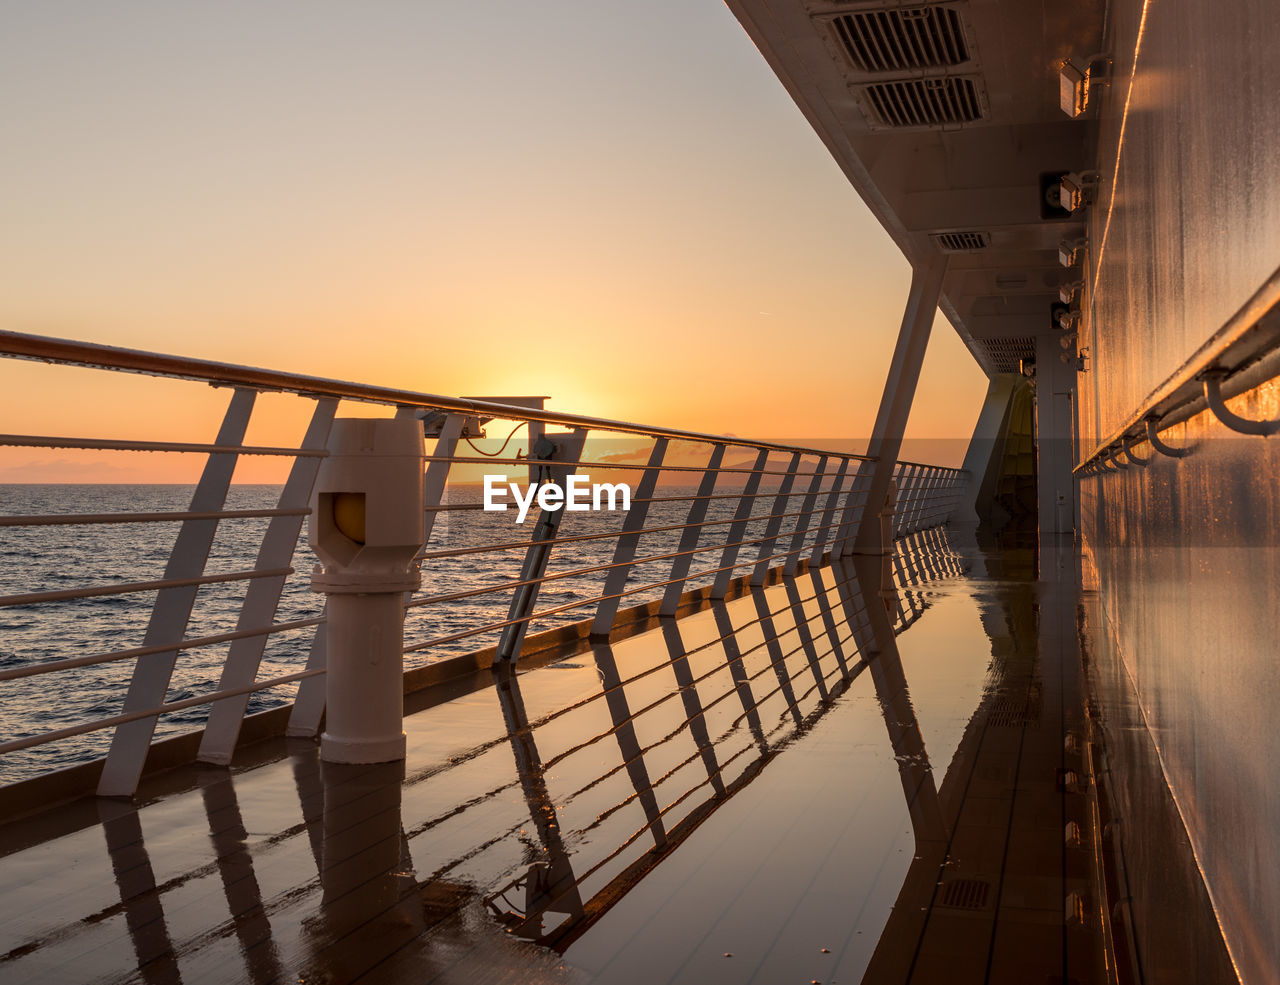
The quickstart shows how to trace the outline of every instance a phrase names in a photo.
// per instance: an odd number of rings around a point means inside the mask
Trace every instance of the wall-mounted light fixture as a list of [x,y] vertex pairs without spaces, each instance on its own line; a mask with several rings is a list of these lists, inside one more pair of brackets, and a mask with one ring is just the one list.
[[1071,118],[1077,118],[1084,113],[1088,105],[1091,86],[1109,83],[1109,67],[1112,59],[1106,54],[1098,53],[1082,59],[1069,59],[1060,67],[1060,105],[1063,112]]
[[1069,268],[1075,265],[1079,258],[1081,252],[1087,243],[1086,238],[1078,238],[1074,239],[1064,239],[1060,241],[1058,249],[1058,257],[1061,266]]
[[1059,296],[1061,303],[1069,305],[1083,285],[1082,280],[1073,280],[1061,283],[1059,287]]
[[1040,195],[1040,218],[1046,220],[1062,220],[1071,218],[1081,207],[1092,203],[1100,173],[1096,171],[1075,172],[1071,171],[1042,172],[1039,177]]
[[1050,307],[1050,327],[1056,330],[1069,331],[1074,328],[1079,319],[1079,311],[1078,307],[1058,302],[1053,302]]
[[1072,214],[1082,207],[1092,203],[1100,175],[1098,171],[1087,171],[1085,172],[1066,172],[1061,177],[1057,189],[1058,207]]

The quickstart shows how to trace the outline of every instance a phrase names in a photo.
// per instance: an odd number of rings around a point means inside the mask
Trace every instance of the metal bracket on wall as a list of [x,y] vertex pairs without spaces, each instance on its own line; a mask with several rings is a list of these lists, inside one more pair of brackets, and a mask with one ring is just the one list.
[[1266,436],[1280,432],[1280,418],[1260,421],[1244,418],[1230,411],[1225,405],[1221,390],[1222,381],[1230,375],[1229,371],[1219,368],[1206,371],[1200,376],[1206,401],[1215,415],[1224,426],[1239,433]]
[[1187,457],[1194,449],[1196,445],[1191,445],[1181,449],[1170,446],[1161,440],[1158,433],[1161,419],[1153,416],[1146,419],[1146,425],[1148,441],[1157,452],[1168,457],[1179,458]]
[[1122,447],[1123,454],[1129,463],[1141,467],[1145,466],[1151,461],[1150,457],[1141,457],[1134,454],[1132,448],[1134,441],[1125,441]]

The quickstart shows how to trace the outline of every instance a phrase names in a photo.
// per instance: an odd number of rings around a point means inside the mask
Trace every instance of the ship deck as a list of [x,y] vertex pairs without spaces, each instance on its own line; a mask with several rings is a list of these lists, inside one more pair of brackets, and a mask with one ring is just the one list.
[[407,697],[408,761],[365,767],[320,763],[314,741],[274,739],[247,748],[231,770],[185,767],[148,779],[133,802],[87,799],[16,820],[0,831],[0,975],[8,982],[646,982],[1054,982],[1110,980],[1115,973],[1099,886],[1098,813],[1079,648],[1071,554],[1048,560],[1031,544],[980,544],[973,532],[933,529],[899,543],[895,594],[882,591],[880,558],[808,572],[613,644],[596,644],[519,673],[462,678]]

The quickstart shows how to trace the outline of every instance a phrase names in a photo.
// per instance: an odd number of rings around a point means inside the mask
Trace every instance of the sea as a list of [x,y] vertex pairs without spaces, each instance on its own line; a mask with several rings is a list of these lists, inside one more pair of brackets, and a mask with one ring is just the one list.
[[[170,522],[0,527],[0,597],[162,579],[180,523]],[[141,647],[157,593],[150,591],[35,604],[0,605],[0,670]],[[513,512],[482,512],[480,486],[449,487],[426,549],[428,553],[480,547],[504,549],[425,560],[419,599],[468,591],[517,579],[536,520],[536,509],[518,526]],[[0,743],[120,714],[135,662],[128,659],[0,682]],[[25,515],[181,511],[189,508],[193,486],[96,484],[0,484],[0,515]],[[513,592],[508,589],[409,608],[406,619],[406,669],[495,645],[501,630],[451,637],[507,618]],[[0,756],[0,785],[103,756],[113,733],[108,728]],[[584,603],[532,622],[530,633],[592,617],[606,574],[602,571],[547,582],[540,590],[537,611]],[[205,574],[253,569],[268,518],[235,518],[220,520]],[[192,638],[234,631],[248,582],[236,581],[200,587],[186,636]],[[215,690],[230,643],[180,651],[166,700],[173,702]],[[305,523],[275,619],[282,623],[321,615],[323,599],[309,588],[315,558],[307,542]],[[304,670],[315,630],[307,628],[269,636],[258,677],[263,680]],[[550,555],[549,574],[612,563],[617,540],[608,538],[559,543]],[[619,531],[624,513],[603,511],[565,514],[560,537]],[[225,504],[228,510],[271,509],[278,504],[280,486],[234,485]],[[157,724],[156,738],[202,727],[209,706],[196,706],[164,715]],[[645,527],[673,526],[687,522],[688,500],[652,503]],[[676,552],[680,529],[643,534],[636,557]],[[669,578],[671,559],[636,565],[629,574],[628,589]],[[298,685],[289,683],[251,696],[250,713],[292,702]],[[709,584],[721,555],[715,550],[694,557],[688,588]],[[756,498],[745,539],[763,536],[776,497]],[[740,502],[736,496],[711,501],[707,520],[729,520]],[[699,546],[724,542],[729,523],[705,529]],[[662,587],[624,597],[623,607],[662,597]],[[691,496],[692,488],[659,487],[657,497]],[[802,494],[787,501],[784,512],[800,510]],[[743,548],[743,559],[755,559],[756,546]],[[790,549],[789,537],[774,550]]]

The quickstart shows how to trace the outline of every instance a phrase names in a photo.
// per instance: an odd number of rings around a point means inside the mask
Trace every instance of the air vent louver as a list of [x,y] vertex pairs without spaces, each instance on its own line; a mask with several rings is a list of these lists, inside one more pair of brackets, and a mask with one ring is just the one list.
[[934,234],[933,239],[944,252],[969,252],[987,248],[990,244],[989,236],[986,232],[972,231],[955,231]]
[[958,11],[950,7],[931,6],[843,13],[833,18],[830,23],[835,38],[855,68],[863,72],[895,72],[913,69],[946,67],[966,63],[970,57]]
[[984,118],[985,114],[977,85],[972,77],[944,77],[872,83],[859,87],[866,96],[867,105],[873,116],[871,123],[893,128],[942,126],[969,123]]
[[1009,373],[1018,372],[1020,360],[1033,358],[1035,351],[1035,340],[1031,337],[1006,337],[993,339],[977,339],[974,344],[983,350],[992,367],[996,372]]

